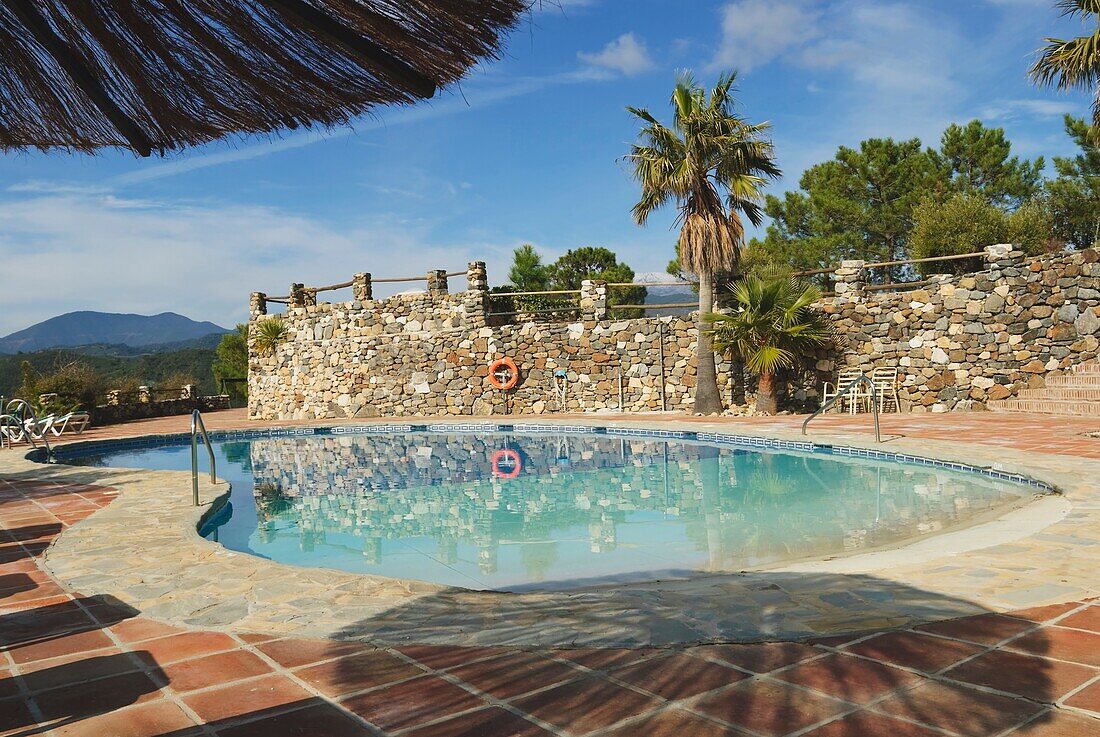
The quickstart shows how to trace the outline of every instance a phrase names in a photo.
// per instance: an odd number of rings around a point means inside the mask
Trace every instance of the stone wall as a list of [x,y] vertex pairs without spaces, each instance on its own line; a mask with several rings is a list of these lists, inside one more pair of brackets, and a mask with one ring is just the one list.
[[[341,418],[424,415],[477,415],[557,412],[690,410],[695,382],[694,351],[696,330],[693,316],[609,320],[606,285],[585,281],[579,301],[579,321],[566,323],[529,322],[497,325],[492,317],[484,263],[470,263],[467,291],[451,294],[443,272],[429,273],[427,292],[373,300],[369,274],[356,274],[353,301],[317,304],[316,293],[294,284],[285,316],[289,338],[268,356],[250,346],[249,415],[262,419]],[[869,285],[863,262],[847,261],[836,270],[837,294],[819,305],[832,319],[842,346],[810,363],[808,373],[789,376],[789,405],[813,406],[822,385],[842,367],[898,366],[903,406],[918,411],[981,408],[987,400],[1011,397],[1024,387],[1041,385],[1044,376],[1097,356],[1100,321],[1100,256],[1093,250],[1028,259],[1007,245],[987,248],[987,269],[967,276],[936,275],[918,285]],[[513,357],[522,369],[516,390],[504,393],[490,386],[488,364],[500,357]],[[727,359],[719,359],[719,382],[728,405],[741,382]],[[266,296],[258,293],[252,296],[251,321],[268,320]],[[567,395],[560,401],[554,376],[564,371]]]
[[142,402],[111,404],[97,406],[90,413],[93,425],[99,426],[122,423],[134,420],[183,415],[187,415],[197,409],[204,412],[229,409],[230,401],[228,395],[218,395]]
[[1100,327],[1100,255],[1094,250],[1029,258],[1007,245],[986,248],[986,270],[959,276],[934,276],[921,288],[887,294],[865,283],[862,262],[845,262],[837,273],[837,296],[822,303],[847,343],[838,363],[869,370],[875,366],[898,366],[901,374],[901,399],[915,411],[983,408],[986,401],[1012,397],[1022,388],[1042,386],[1046,374],[1065,372],[1077,364],[1097,357]]

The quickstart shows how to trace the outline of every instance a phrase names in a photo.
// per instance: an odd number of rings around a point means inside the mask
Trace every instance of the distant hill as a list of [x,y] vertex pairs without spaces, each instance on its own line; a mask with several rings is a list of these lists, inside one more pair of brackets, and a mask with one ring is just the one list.
[[131,346],[123,344],[108,344],[100,343],[67,347],[66,350],[88,356],[135,357],[146,356],[156,354],[177,352],[188,349],[214,349],[219,345],[225,333],[218,332],[191,339],[166,343],[156,343],[139,346]]
[[154,346],[204,339],[214,334],[231,332],[211,322],[199,322],[175,313],[168,312],[150,316],[141,315],[78,311],[54,317],[0,339],[0,353],[11,354],[23,352],[28,353],[50,348],[69,348],[77,346],[118,345],[134,348],[147,348]]

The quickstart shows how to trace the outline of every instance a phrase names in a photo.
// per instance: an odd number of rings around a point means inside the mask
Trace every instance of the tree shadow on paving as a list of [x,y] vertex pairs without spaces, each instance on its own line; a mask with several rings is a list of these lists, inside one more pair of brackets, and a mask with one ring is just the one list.
[[[1038,657],[988,651],[999,641],[1019,636],[1027,651],[1039,657],[1049,650],[1047,634],[1028,619],[997,615],[970,602],[868,575],[762,572],[706,579],[705,585],[638,585],[606,590],[522,596],[453,590],[421,598],[342,630],[336,638],[396,647],[431,671],[437,668],[568,732],[602,728],[689,697],[696,713],[766,734],[786,735],[876,701],[881,714],[850,718],[913,720],[977,737],[998,734],[1031,718],[1041,723],[1048,705],[1069,691],[1057,664]],[[403,711],[441,717],[438,694],[394,683],[357,697],[358,711],[366,718],[400,699]],[[362,664],[333,648],[338,673],[334,687],[363,688]],[[568,668],[548,668],[541,657],[570,660]],[[514,658],[516,648],[541,656],[534,661]]]
[[33,693],[32,697],[42,721],[32,714],[25,702],[16,707],[1,710],[0,729],[14,737],[28,737],[73,725],[93,717],[121,709],[157,692],[167,679],[148,654],[141,651],[89,657],[55,666],[40,669],[19,677]]
[[50,523],[48,524],[37,524],[8,529],[0,530],[0,543],[9,542],[27,542],[34,541],[44,538],[51,538],[61,532],[63,526],[59,523]]
[[8,651],[18,660],[17,651],[21,648],[39,646],[57,639],[109,627],[136,616],[138,611],[111,596],[102,595],[89,597],[21,610],[0,615],[0,650]]
[[0,601],[13,596],[39,588],[39,583],[26,573],[17,572],[10,574],[0,574]]
[[[153,679],[165,677],[146,654],[136,653],[92,654],[87,657],[78,657],[82,651],[102,652],[113,644],[106,636],[96,635],[92,642],[87,634],[110,627],[138,615],[136,610],[109,596],[94,596],[6,613],[0,616],[0,650],[5,652],[19,671],[0,679],[0,703],[0,734],[33,735],[56,729],[130,705],[159,688]],[[24,695],[30,693],[38,712],[32,712]],[[57,665],[40,666],[57,658],[70,659]],[[150,671],[146,674],[138,671],[144,666]]]

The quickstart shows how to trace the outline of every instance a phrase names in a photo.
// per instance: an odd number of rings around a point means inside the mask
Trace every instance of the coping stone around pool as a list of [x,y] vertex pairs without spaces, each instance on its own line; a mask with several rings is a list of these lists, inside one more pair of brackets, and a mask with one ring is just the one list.
[[[454,645],[568,646],[645,646],[808,639],[842,633],[894,628],[935,620],[1100,595],[1095,569],[1100,565],[1100,495],[1088,480],[1100,477],[1100,462],[1017,453],[1008,461],[996,447],[904,439],[891,441],[889,453],[854,434],[815,434],[814,451],[836,452],[840,448],[954,467],[973,468],[1035,483],[1037,492],[1059,487],[1072,510],[1037,534],[951,555],[926,551],[907,562],[904,547],[887,568],[859,570],[859,556],[844,559],[843,572],[831,571],[825,562],[815,570],[772,570],[623,584],[565,592],[519,593],[477,592],[412,581],[285,565],[229,550],[198,536],[198,524],[227,496],[227,485],[202,482],[203,507],[190,506],[190,473],[36,465],[22,459],[0,459],[0,470],[35,471],[65,480],[112,485],[122,493],[115,502],[62,533],[44,556],[44,565],[59,581],[84,595],[114,596],[153,618],[199,627],[279,634],[357,639],[382,644],[430,643]],[[664,433],[670,438],[720,442],[717,438],[750,438],[723,433],[724,426],[651,420],[600,426],[607,434]],[[420,424],[343,425],[341,429],[297,428],[211,433],[220,438],[307,436],[322,433],[378,432],[391,426],[404,433]],[[480,423],[428,424],[423,427],[462,427],[473,433],[502,427],[530,432],[581,431],[581,425],[548,423],[505,425]],[[752,443],[801,444],[807,440],[787,430],[771,429],[751,436]],[[100,442],[66,446],[62,455],[86,454]],[[161,444],[179,441],[179,435],[142,439],[138,443]]]

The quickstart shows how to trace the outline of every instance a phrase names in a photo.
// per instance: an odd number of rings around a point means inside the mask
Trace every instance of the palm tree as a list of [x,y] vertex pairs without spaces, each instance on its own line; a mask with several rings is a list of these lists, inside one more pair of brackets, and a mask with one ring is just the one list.
[[1079,16],[1085,23],[1092,16],[1096,26],[1092,34],[1068,40],[1046,37],[1047,44],[1041,51],[1040,56],[1030,71],[1031,78],[1041,86],[1054,86],[1062,90],[1082,90],[1094,94],[1092,135],[1100,137],[1100,0],[1058,0],[1057,5],[1066,16]]
[[722,76],[709,94],[688,74],[680,75],[672,96],[673,127],[666,127],[645,109],[627,108],[645,124],[627,158],[633,163],[634,177],[641,185],[641,198],[632,211],[637,224],[644,225],[651,214],[672,201],[679,210],[679,255],[682,269],[698,276],[699,310],[697,353],[697,379],[694,408],[697,413],[712,414],[722,411],[710,334],[705,330],[707,317],[713,310],[715,273],[734,270],[745,236],[741,214],[756,226],[762,221],[761,192],[768,179],[780,176],[771,142],[765,136],[770,124],[751,124],[733,112],[735,72]]
[[787,277],[764,279],[749,275],[734,286],[733,293],[736,309],[730,314],[715,314],[708,318],[715,349],[724,353],[728,352],[739,356],[750,370],[759,375],[757,410],[773,415],[777,410],[776,373],[779,369],[793,366],[799,358],[830,342],[834,335],[826,316],[810,307],[821,297],[819,290],[813,285]]

